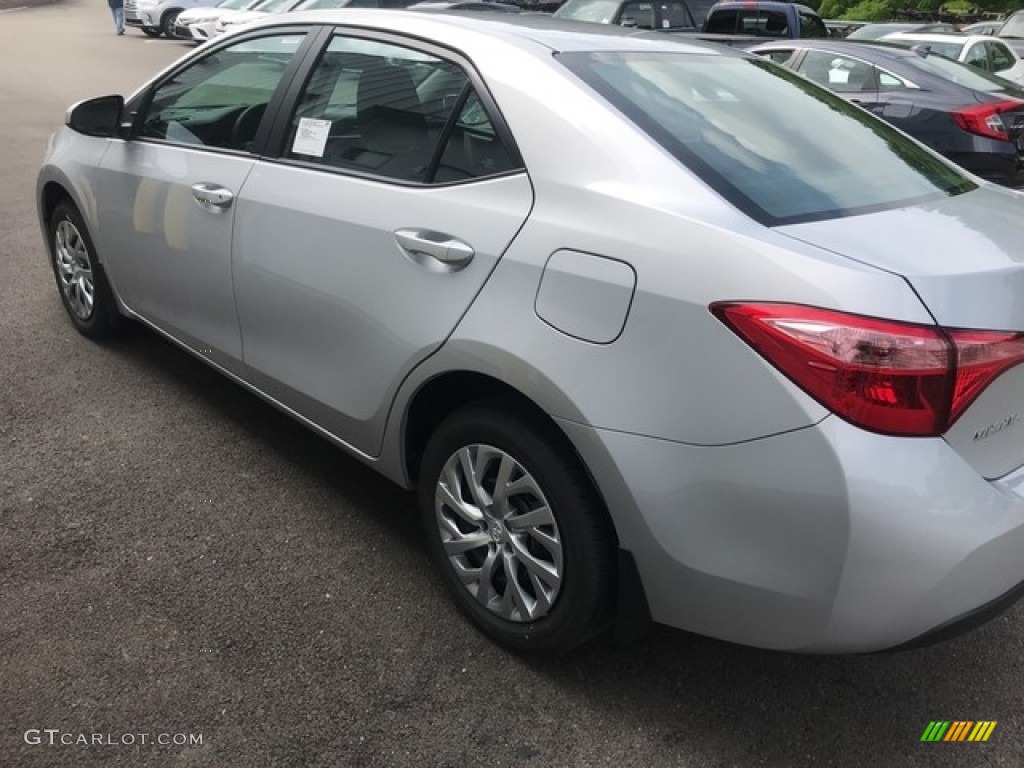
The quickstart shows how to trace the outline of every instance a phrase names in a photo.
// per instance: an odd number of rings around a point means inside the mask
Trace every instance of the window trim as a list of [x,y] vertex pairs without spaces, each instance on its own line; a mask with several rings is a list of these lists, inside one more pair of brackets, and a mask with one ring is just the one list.
[[[428,189],[465,185],[529,172],[505,119],[485,82],[473,62],[463,52],[414,36],[344,24],[316,25],[321,30],[316,43],[306,55],[282,96],[282,102],[276,113],[260,158],[266,162],[384,183],[399,186]],[[504,171],[469,179],[428,183],[396,178],[359,170],[327,165],[288,157],[285,144],[289,129],[289,120],[312,74],[331,41],[337,35],[400,46],[456,64],[467,76],[468,84],[475,90],[494,127],[496,136],[501,139],[507,150],[514,167]],[[444,144],[454,124],[451,119],[439,138],[434,154],[443,153]]]

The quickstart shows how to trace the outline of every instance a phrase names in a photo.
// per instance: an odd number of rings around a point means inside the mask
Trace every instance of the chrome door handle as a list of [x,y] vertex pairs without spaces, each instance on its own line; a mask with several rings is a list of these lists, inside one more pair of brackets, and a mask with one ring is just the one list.
[[216,210],[229,208],[232,204],[234,195],[230,190],[215,184],[209,183],[195,183],[191,188],[193,196],[200,206],[209,209]]
[[417,229],[399,229],[394,234],[397,242],[403,251],[415,262],[434,271],[454,272],[465,268],[475,256],[475,252],[470,245],[449,235],[431,230]]

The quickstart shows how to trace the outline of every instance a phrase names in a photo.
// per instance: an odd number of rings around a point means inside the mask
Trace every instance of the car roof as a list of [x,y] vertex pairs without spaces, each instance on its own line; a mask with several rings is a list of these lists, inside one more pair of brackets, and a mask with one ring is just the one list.
[[993,36],[977,35],[967,35],[960,33],[924,32],[905,31],[892,33],[886,37],[891,39],[910,40],[925,42],[952,42],[964,44],[978,40],[991,40]]
[[406,10],[355,9],[353,8],[293,12],[264,18],[248,28],[300,24],[316,24],[358,27],[401,33],[455,46],[463,42],[500,39],[507,44],[523,50],[554,52],[614,51],[655,51],[738,57],[747,56],[743,51],[665,32],[639,31],[614,25],[558,19],[544,13],[494,14],[472,13],[428,14]]

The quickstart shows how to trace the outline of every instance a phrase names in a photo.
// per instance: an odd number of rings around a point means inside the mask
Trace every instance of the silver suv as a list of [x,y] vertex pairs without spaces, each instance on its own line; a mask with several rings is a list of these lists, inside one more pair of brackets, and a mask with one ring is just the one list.
[[158,37],[162,34],[169,38],[175,38],[174,30],[176,20],[180,12],[189,8],[216,6],[221,0],[124,0],[125,25],[139,27],[146,34],[152,37]]

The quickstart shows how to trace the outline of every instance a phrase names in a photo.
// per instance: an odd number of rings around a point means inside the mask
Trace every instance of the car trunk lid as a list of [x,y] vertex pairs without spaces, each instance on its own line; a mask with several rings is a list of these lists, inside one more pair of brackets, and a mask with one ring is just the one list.
[[[780,233],[896,274],[907,280],[940,326],[951,329],[961,329],[1024,332],[1024,195],[988,187],[934,202],[881,212],[779,227]],[[985,478],[1001,477],[1024,464],[1024,364],[1018,364],[1001,374],[977,398],[943,436]]]

